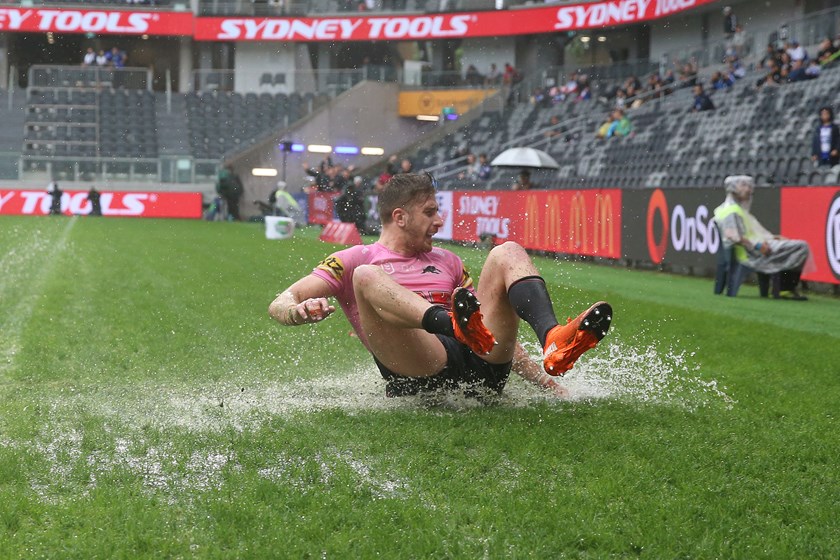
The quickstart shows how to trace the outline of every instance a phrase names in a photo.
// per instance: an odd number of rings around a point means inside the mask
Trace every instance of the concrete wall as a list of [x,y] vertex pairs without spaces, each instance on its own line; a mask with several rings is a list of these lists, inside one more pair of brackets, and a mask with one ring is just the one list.
[[[290,93],[295,90],[296,69],[307,71],[311,69],[308,63],[308,57],[298,56],[298,51],[306,46],[296,44],[278,43],[241,42],[236,44],[235,55],[235,90],[240,92],[275,93]],[[267,72],[273,74],[280,73],[286,73],[286,83],[281,85],[260,85],[260,77]]]
[[[230,162],[243,181],[246,191],[241,207],[244,215],[256,214],[255,200],[267,200],[269,194],[283,174],[283,152],[278,149],[279,142],[286,140],[307,144],[317,144],[383,147],[386,155],[397,152],[421,139],[428,132],[435,131],[435,123],[424,123],[408,118],[397,117],[399,86],[395,84],[363,82],[340,96],[324,108],[286,130],[279,130],[249,150],[233,157]],[[326,155],[313,153],[285,153],[286,180],[290,193],[299,192],[308,182],[302,165],[316,166]],[[332,161],[365,168],[379,157],[331,155]],[[251,173],[252,168],[271,168],[279,170],[276,178],[253,177]]]

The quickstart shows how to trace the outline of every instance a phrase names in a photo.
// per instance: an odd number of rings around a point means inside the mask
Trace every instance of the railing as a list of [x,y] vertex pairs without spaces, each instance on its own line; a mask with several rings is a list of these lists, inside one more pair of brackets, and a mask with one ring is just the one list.
[[75,66],[41,65],[32,65],[28,72],[28,81],[29,87],[40,88],[71,88],[94,89],[109,88],[142,89],[152,91],[152,71],[147,68],[119,68]]
[[399,83],[405,89],[493,88],[497,88],[498,84],[488,83],[483,79],[471,78],[460,72],[423,69],[408,72],[387,65],[371,65],[358,69],[336,69],[332,70],[275,72],[255,71],[216,70],[202,69],[193,71],[192,87],[194,91],[230,91],[264,93],[299,93],[314,92],[325,93],[334,97],[365,80],[381,82]]
[[132,158],[97,158],[25,155],[0,154],[0,179],[37,180],[48,181],[53,179],[67,181],[83,182],[128,181],[138,183],[173,183],[188,184],[214,181],[218,170],[219,160],[207,160],[195,159],[189,156],[164,156],[152,159]]

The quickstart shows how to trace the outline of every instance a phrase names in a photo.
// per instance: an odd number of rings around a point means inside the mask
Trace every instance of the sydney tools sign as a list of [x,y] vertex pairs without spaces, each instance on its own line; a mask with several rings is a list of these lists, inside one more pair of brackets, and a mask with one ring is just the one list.
[[210,41],[274,41],[297,42],[326,41],[424,40],[458,38],[524,35],[628,25],[660,18],[710,3],[715,0],[612,0],[608,1],[546,7],[459,13],[403,15],[382,15],[358,17],[288,18],[206,17],[196,18],[194,39]]
[[74,33],[88,33],[134,35],[163,35],[190,36],[193,31],[193,14],[183,12],[145,12],[106,10],[75,9],[17,8],[0,8],[0,31]]
[[[200,218],[202,214],[202,193],[164,192],[112,192],[102,191],[100,195],[100,203],[103,216],[187,218]],[[15,215],[49,215],[52,202],[52,195],[44,190],[0,190],[0,215],[8,214]],[[88,191],[64,191],[61,200],[61,210],[64,215],[85,215],[91,212],[91,203],[87,199]]]

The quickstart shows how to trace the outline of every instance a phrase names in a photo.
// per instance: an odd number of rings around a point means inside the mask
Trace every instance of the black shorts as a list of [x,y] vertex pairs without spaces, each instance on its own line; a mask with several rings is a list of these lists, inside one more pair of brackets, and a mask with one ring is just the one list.
[[490,391],[498,394],[503,390],[511,370],[512,362],[501,364],[490,364],[469,350],[467,346],[448,336],[436,335],[446,349],[447,364],[437,375],[426,377],[408,377],[392,372],[374,357],[374,360],[386,382],[386,397],[393,397],[415,395],[422,392],[432,392],[440,390],[463,391],[466,396],[475,396]]

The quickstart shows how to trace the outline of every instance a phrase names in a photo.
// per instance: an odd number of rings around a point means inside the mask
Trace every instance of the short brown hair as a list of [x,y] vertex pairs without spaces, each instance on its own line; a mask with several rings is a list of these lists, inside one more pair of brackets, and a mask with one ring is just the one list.
[[394,175],[388,180],[378,198],[377,207],[382,225],[392,222],[392,212],[398,208],[405,208],[417,203],[422,202],[435,195],[435,187],[432,177],[428,174],[415,174],[408,173]]

